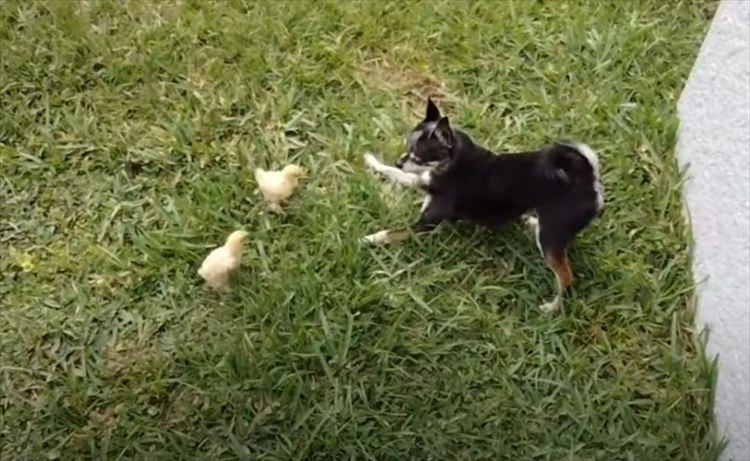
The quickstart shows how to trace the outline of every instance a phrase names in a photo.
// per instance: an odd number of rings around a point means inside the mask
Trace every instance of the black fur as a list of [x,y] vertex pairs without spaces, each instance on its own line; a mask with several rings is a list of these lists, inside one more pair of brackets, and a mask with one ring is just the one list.
[[505,224],[529,212],[537,212],[540,227],[538,242],[543,253],[562,252],[573,238],[594,218],[599,210],[595,185],[598,181],[597,172],[574,142],[563,141],[537,151],[499,155],[473,142],[466,133],[450,127],[447,117],[442,117],[436,106],[429,99],[426,116],[407,137],[407,154],[398,161],[396,166],[407,171],[431,170],[431,178],[422,188],[431,198],[414,227],[421,232],[431,230],[443,221],[466,220],[493,227]]

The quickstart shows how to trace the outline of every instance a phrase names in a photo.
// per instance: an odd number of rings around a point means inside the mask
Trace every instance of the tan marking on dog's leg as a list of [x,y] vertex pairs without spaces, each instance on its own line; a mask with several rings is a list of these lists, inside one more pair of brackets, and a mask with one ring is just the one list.
[[573,275],[565,249],[559,251],[549,251],[545,256],[547,263],[555,274],[557,283],[557,294],[553,301],[541,305],[540,309],[545,312],[553,312],[559,310],[562,305],[562,298],[565,290],[571,286],[573,282]]
[[363,242],[372,245],[381,245],[403,240],[408,237],[409,233],[408,229],[402,228],[400,229],[383,230],[369,235],[363,238]]

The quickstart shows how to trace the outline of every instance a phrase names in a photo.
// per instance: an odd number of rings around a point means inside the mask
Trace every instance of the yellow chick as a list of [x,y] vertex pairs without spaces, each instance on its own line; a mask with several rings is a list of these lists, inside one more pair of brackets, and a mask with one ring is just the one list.
[[303,168],[297,165],[288,165],[280,171],[268,171],[258,168],[255,171],[255,177],[261,192],[265,200],[269,203],[272,210],[278,212],[282,212],[281,205],[287,201],[292,194],[300,179],[305,176],[305,172]]
[[207,283],[210,287],[216,290],[223,291],[227,289],[229,285],[229,276],[231,272],[237,269],[240,265],[243,248],[243,244],[248,234],[245,231],[239,230],[231,233],[228,237],[224,245],[213,250],[204,260],[198,273]]

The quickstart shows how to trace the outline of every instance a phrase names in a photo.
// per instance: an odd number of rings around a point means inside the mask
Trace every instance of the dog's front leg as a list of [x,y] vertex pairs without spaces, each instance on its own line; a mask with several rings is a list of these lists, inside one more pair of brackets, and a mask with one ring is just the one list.
[[[431,196],[427,195],[422,205],[419,219],[412,227],[412,232],[419,234],[427,233],[432,231],[446,218],[442,209],[437,202],[433,202]],[[409,236],[410,232],[408,228],[397,228],[399,229],[382,230],[364,237],[363,242],[373,245],[381,245],[403,240]]]
[[424,172],[420,174],[408,173],[398,168],[381,163],[373,154],[367,153],[365,156],[365,162],[368,167],[374,171],[397,183],[411,187],[417,188],[421,188],[429,184],[429,172]]
[[438,224],[430,224],[419,221],[410,229],[404,228],[382,230],[366,236],[363,238],[363,242],[372,245],[382,245],[399,241],[406,239],[411,233],[421,234],[430,232],[436,228]]
[[363,242],[372,245],[382,245],[402,240],[408,237],[409,229],[405,228],[400,228],[396,229],[392,229],[382,230],[368,235],[363,238]]

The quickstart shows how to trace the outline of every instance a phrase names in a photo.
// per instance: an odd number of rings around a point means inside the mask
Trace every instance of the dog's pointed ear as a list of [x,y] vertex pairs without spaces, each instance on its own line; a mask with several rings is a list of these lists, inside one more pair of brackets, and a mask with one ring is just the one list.
[[452,148],[454,141],[454,135],[453,131],[450,126],[449,122],[448,117],[441,117],[437,123],[433,131],[433,134],[440,142],[442,144],[449,148]]
[[428,97],[425,117],[425,121],[436,121],[440,119],[441,115],[439,110],[432,100]]

